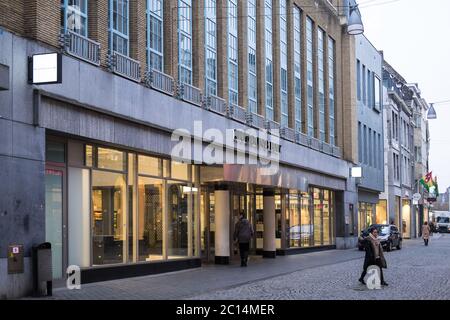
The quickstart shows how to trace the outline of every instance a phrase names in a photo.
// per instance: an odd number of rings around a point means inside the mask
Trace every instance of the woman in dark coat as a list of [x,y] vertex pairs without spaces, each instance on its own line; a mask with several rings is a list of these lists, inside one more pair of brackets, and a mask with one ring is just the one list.
[[381,285],[388,286],[388,285],[384,280],[383,272],[383,268],[387,268],[387,264],[384,255],[382,246],[378,238],[378,232],[377,228],[372,228],[368,237],[364,238],[365,256],[363,271],[359,280],[361,283],[365,285],[364,278],[366,276],[368,267],[373,266],[378,266],[380,269],[380,275]]

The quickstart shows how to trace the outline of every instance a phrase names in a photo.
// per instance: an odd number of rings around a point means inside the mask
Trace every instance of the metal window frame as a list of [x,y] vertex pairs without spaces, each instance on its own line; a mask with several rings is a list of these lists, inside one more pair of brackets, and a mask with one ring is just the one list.
[[[153,53],[161,57],[161,62],[162,70],[156,69],[158,71],[163,72],[164,64],[164,0],[160,0],[161,4],[161,13],[159,16],[152,11],[152,6],[151,4],[155,1],[159,0],[146,0],[147,8],[146,7],[147,40],[146,48],[147,54],[147,69],[149,70],[153,69],[152,65],[152,61],[151,57]],[[156,50],[152,48],[151,41],[151,25],[152,19],[158,20],[161,24],[161,40],[162,38],[161,47],[161,51]]]
[[[85,0],[85,11],[72,9],[74,13],[85,19],[84,30],[85,28],[85,34],[79,34],[85,37],[87,37],[89,33],[88,32],[88,0]],[[63,30],[65,34],[68,31],[67,26],[68,12],[69,6],[68,4],[69,0],[63,0],[63,3],[61,3],[61,8],[64,12]]]
[[[114,34],[122,38],[126,41],[127,52],[123,55],[129,56],[129,48],[130,44],[129,37],[129,0],[109,0],[109,35],[109,47],[112,52],[114,47],[113,44],[114,38]],[[114,2],[118,2],[119,1],[126,1],[127,7],[126,17],[127,29],[127,34],[125,34],[119,31],[114,28]],[[118,52],[122,54],[124,53],[117,51]],[[118,15],[118,12],[116,12],[116,15]],[[125,21],[120,22],[123,24],[124,22]]]
[[[178,68],[180,83],[182,78],[182,69],[187,70],[190,74],[190,82],[182,81],[183,82],[192,85],[193,83],[193,70],[192,61],[193,55],[192,34],[192,30],[193,18],[192,20],[193,13],[192,2],[189,0],[178,0],[177,15],[178,40],[178,43],[181,44],[181,36],[187,37],[190,41],[190,52],[191,60],[190,58],[191,65],[189,66],[182,64],[181,51],[181,45],[178,46],[178,64],[179,64]],[[190,12],[190,19],[188,19],[190,26],[190,34],[181,29],[181,13],[183,9],[188,9]],[[186,4],[186,6],[183,5]]]
[[[237,95],[237,101],[230,101],[231,103],[238,104],[239,98],[239,66],[238,62],[239,58],[239,51],[238,28],[238,21],[239,17],[238,6],[238,1],[234,0],[227,0],[228,5],[227,8],[228,13],[227,26],[227,36],[228,74],[228,80],[229,84],[228,88],[229,94],[229,101],[232,95]],[[232,18],[236,20],[236,28],[233,28],[231,22]],[[232,65],[236,70],[234,77],[232,77]],[[232,58],[232,54],[235,50],[236,60],[235,62]],[[235,46],[232,47],[231,37],[233,37],[235,41]],[[236,16],[233,18],[231,10],[236,10]],[[231,84],[236,82],[236,88],[232,88]]]
[[[217,95],[218,88],[217,69],[217,2],[214,0],[205,0],[204,17],[205,15],[205,81],[205,94],[208,95],[212,94]],[[215,57],[215,62],[214,69],[215,79],[209,77],[208,72],[209,69],[208,64],[208,60],[207,58],[210,51]],[[209,36],[208,27],[208,23],[214,24],[215,31],[214,36],[215,40],[214,47],[210,44],[208,40]],[[209,17],[207,13],[208,9],[211,10],[213,6],[207,6],[213,1],[214,1],[214,5],[215,17]],[[210,88],[209,84],[214,84],[214,92],[210,92],[209,89]]]

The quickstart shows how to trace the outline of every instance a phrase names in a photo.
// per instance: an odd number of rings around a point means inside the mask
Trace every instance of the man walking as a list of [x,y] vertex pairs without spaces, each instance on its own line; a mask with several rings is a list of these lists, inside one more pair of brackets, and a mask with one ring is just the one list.
[[370,233],[368,237],[364,238],[365,258],[363,267],[363,271],[359,280],[362,284],[366,285],[364,279],[367,273],[367,269],[373,265],[380,267],[380,278],[382,286],[389,286],[384,280],[383,272],[382,268],[387,268],[387,264],[384,256],[383,249],[380,242],[378,238],[378,230],[375,226],[369,230]]
[[240,219],[235,225],[234,238],[235,241],[238,241],[239,245],[240,254],[241,260],[241,267],[247,267],[249,248],[250,242],[254,234],[252,225],[250,223],[244,216],[245,215],[241,214]]
[[430,228],[427,221],[425,221],[423,226],[422,227],[422,237],[424,241],[426,247],[427,246],[428,246],[430,234]]

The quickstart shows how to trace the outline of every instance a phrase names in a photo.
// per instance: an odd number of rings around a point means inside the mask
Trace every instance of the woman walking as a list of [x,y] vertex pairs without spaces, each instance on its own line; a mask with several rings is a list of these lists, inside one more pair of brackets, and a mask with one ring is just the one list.
[[363,267],[363,271],[359,280],[362,284],[366,285],[364,279],[367,273],[367,269],[371,266],[378,266],[380,269],[380,278],[382,286],[389,286],[384,280],[383,272],[383,268],[387,268],[387,264],[384,256],[383,249],[380,242],[378,238],[378,229],[374,227],[369,230],[370,233],[368,237],[364,238],[365,258]]
[[424,241],[426,247],[427,246],[428,246],[430,234],[430,228],[428,224],[429,223],[425,221],[423,226],[422,227],[422,237]]

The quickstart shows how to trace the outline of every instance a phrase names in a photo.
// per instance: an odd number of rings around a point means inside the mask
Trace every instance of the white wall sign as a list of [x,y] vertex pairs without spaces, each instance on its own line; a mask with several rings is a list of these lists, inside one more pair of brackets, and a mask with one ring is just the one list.
[[62,58],[61,54],[57,53],[47,53],[43,54],[36,54],[29,58],[29,83],[32,84],[42,85],[43,84],[54,84],[62,82]]

